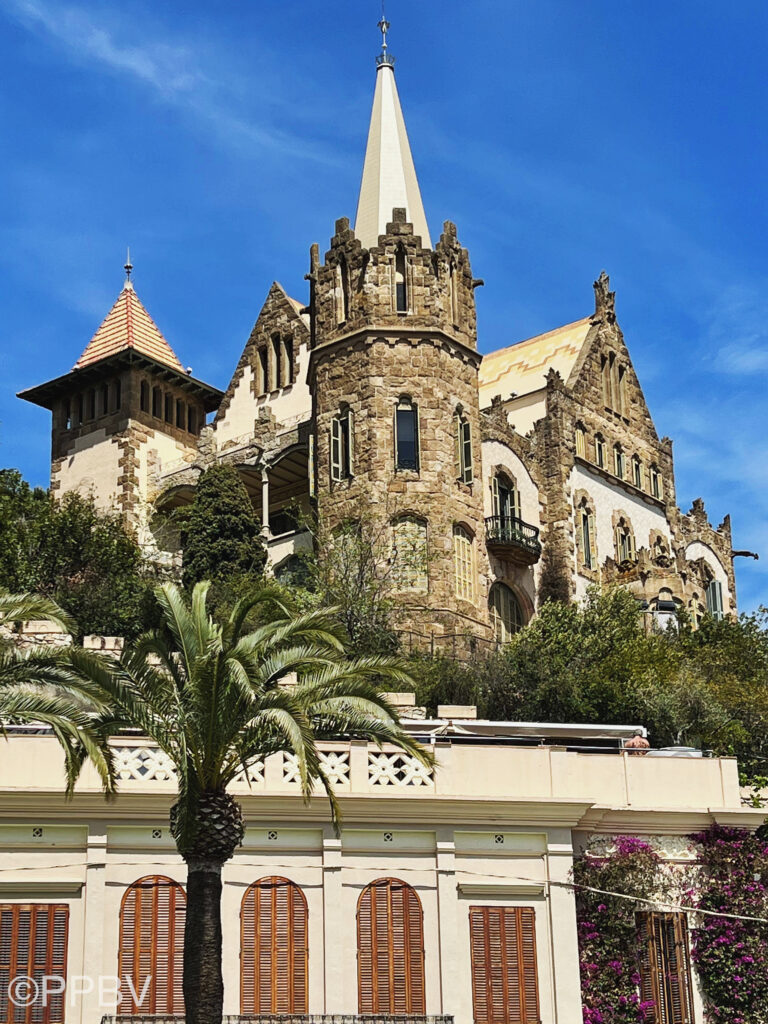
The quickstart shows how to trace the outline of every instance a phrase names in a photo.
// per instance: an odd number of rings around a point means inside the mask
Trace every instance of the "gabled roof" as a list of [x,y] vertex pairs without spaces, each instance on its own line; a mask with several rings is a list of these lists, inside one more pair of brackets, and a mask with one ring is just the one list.
[[136,294],[131,282],[127,281],[117,300],[76,363],[73,369],[81,369],[108,357],[129,349],[134,349],[138,352],[181,373],[185,372],[181,363]]
[[483,356],[479,372],[480,404],[483,409],[489,406],[494,397],[499,396],[506,401],[511,395],[522,396],[543,389],[546,383],[546,376],[550,369],[557,370],[564,382],[568,381],[588,334],[593,320],[591,316]]
[[363,246],[369,248],[377,246],[379,236],[385,234],[387,223],[392,221],[393,208],[406,209],[406,221],[413,225],[414,234],[420,237],[423,248],[432,247],[426,218],[399,98],[392,63],[387,61],[378,65],[376,85],[354,231]]

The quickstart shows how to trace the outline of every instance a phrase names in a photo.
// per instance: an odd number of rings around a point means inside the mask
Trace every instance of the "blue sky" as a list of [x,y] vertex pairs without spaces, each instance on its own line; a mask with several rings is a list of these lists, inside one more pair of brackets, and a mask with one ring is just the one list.
[[[398,82],[432,233],[452,218],[486,287],[477,294],[481,351],[489,351],[581,317],[592,310],[591,281],[606,267],[617,292],[617,312],[660,434],[675,440],[678,500],[685,511],[701,495],[715,524],[732,512],[735,546],[760,551],[763,561],[737,560],[740,606],[747,611],[768,600],[768,245],[765,41],[768,36],[768,4],[701,0],[681,4],[559,0],[387,0]],[[15,391],[69,370],[122,285],[125,245],[131,244],[136,290],[183,361],[203,380],[225,387],[273,278],[303,299],[310,242],[326,247],[337,216],[354,216],[375,74],[377,0],[148,1],[0,0],[0,322],[0,465],[19,467],[34,483],[47,483],[49,434],[48,414],[13,398]]]

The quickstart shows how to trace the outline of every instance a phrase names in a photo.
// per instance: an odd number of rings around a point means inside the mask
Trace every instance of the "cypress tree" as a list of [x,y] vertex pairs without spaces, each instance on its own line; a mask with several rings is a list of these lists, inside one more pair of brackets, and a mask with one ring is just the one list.
[[261,576],[266,559],[266,551],[260,535],[260,525],[245,487],[234,467],[219,464],[207,470],[200,477],[193,502],[184,516],[183,581],[187,588],[202,580],[209,580],[216,584],[229,584],[235,577]]

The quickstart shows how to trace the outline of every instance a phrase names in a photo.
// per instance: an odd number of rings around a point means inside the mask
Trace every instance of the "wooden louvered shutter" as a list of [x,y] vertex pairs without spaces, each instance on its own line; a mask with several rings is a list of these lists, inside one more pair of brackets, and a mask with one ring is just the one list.
[[692,1007],[692,986],[689,954],[687,921],[684,914],[672,913],[649,912],[638,915],[639,930],[641,943],[641,1000],[653,1003],[653,1024],[693,1024]]
[[184,933],[186,909],[186,899],[183,888],[173,880],[164,876],[147,876],[132,884],[124,895],[120,913],[119,972],[123,1007],[129,1007],[132,1013],[182,1016],[184,1012],[182,982]]
[[[44,978],[66,979],[66,968],[69,908],[65,905],[47,904],[17,905],[0,905],[0,1023],[5,1024],[61,1024],[64,1019],[65,997],[64,992],[49,995],[43,1000],[42,987]],[[15,977],[32,978],[40,988],[40,996],[27,1006],[14,1006],[9,997],[9,987]],[[58,984],[51,983],[51,988],[58,988]]]
[[308,914],[306,900],[300,888],[286,878],[271,876],[258,881],[245,892],[241,909],[241,1014],[307,1014],[308,930]]
[[469,917],[474,1021],[478,1024],[538,1024],[540,1019],[535,936],[535,910],[528,908],[471,907]]
[[347,409],[347,475],[350,476],[354,475],[354,462],[355,456],[354,433],[354,415],[352,409]]
[[595,514],[589,513],[587,518],[589,553],[589,560],[588,564],[590,568],[597,568],[598,561],[597,552],[596,527]]
[[382,879],[368,885],[363,891],[358,904],[358,978],[360,1014],[408,1015],[425,1013],[423,915],[419,897],[412,887],[396,879]]

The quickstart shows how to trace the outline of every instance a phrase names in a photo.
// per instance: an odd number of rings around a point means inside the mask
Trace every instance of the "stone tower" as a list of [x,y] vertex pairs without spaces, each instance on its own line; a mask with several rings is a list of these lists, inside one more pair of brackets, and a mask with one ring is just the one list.
[[388,538],[391,579],[408,605],[413,628],[423,633],[488,635],[487,578],[482,496],[476,322],[473,279],[468,253],[458,242],[455,226],[447,221],[437,244],[432,246],[396,88],[393,65],[385,44],[377,63],[377,80],[355,230],[346,218],[337,221],[331,247],[321,263],[317,245],[312,247],[310,276],[311,344],[310,380],[315,431],[315,484],[319,516],[328,527],[365,518],[378,525],[377,534]]
[[126,265],[126,282],[114,305],[69,373],[20,393],[19,397],[52,411],[51,491],[58,496],[68,491],[92,493],[101,508],[119,511],[130,525],[137,526],[143,521],[141,509],[153,496],[153,481],[164,467],[195,454],[199,435],[205,424],[206,414],[220,404],[221,392],[197,380],[186,371],[138,297],[130,279],[130,260]]

